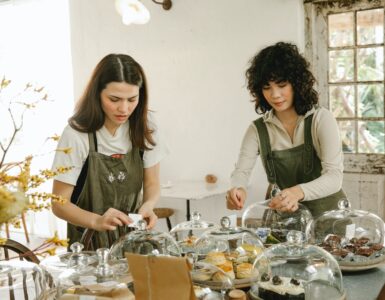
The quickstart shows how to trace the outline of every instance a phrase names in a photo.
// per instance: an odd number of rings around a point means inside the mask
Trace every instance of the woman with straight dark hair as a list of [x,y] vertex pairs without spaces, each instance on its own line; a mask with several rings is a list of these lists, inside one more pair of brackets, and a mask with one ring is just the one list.
[[341,188],[343,175],[343,155],[337,122],[331,112],[318,105],[318,95],[314,88],[315,79],[309,68],[309,64],[299,52],[294,44],[280,42],[263,49],[251,60],[250,66],[246,72],[249,90],[255,103],[255,111],[263,116],[252,123],[247,130],[243,140],[237,164],[232,174],[232,187],[227,194],[227,207],[231,209],[242,209],[246,196],[246,189],[251,172],[260,154],[270,186],[276,183],[282,192],[273,198],[269,205],[273,209],[291,212],[297,210],[299,201],[307,207],[315,217],[325,211],[338,208],[338,200],[346,197]]
[[[119,227],[131,223],[128,213],[139,213],[147,220],[149,229],[155,225],[157,218],[153,210],[160,196],[159,172],[161,159],[167,154],[168,150],[162,142],[157,128],[148,110],[147,84],[143,69],[132,57],[122,54],[111,54],[106,56],[98,63],[82,96],[76,106],[74,114],[69,120],[69,124],[64,130],[59,142],[58,149],[70,149],[70,151],[57,151],[52,167],[65,166],[74,166],[70,172],[58,175],[54,180],[53,193],[68,200],[64,204],[52,202],[52,207],[55,215],[68,222],[68,235],[71,243],[80,240],[85,228],[90,228],[100,233],[115,230]],[[141,191],[143,187],[143,198]]]

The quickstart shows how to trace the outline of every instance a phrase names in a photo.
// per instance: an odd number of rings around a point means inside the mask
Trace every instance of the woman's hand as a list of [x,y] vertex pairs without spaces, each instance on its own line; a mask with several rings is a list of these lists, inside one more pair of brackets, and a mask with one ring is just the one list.
[[299,185],[290,188],[284,189],[283,189],[279,195],[275,197],[273,197],[269,205],[270,208],[285,212],[293,212],[297,210],[298,208],[298,202],[302,200],[304,198],[304,194]]
[[117,226],[120,226],[127,225],[133,221],[128,217],[128,215],[118,210],[113,208],[109,208],[105,213],[97,218],[96,219],[95,224],[91,227],[94,229],[98,231],[115,230]]
[[246,197],[246,193],[245,189],[241,188],[233,188],[226,192],[226,200],[227,208],[233,210],[239,210],[243,208]]
[[142,215],[143,217],[147,222],[147,228],[150,229],[154,227],[158,219],[158,218],[156,215],[153,210],[153,207],[149,204],[145,202],[140,208],[138,213]]

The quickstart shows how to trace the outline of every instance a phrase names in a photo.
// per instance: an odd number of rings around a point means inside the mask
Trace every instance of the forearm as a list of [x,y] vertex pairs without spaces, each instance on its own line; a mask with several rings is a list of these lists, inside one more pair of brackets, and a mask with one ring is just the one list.
[[75,186],[56,180],[54,180],[53,185],[53,194],[61,196],[65,201],[64,203],[60,203],[52,202],[52,210],[55,215],[60,218],[72,224],[83,227],[88,228],[94,228],[97,220],[100,218],[100,215],[82,209],[74,204],[70,200]]
[[318,178],[314,180],[307,183],[301,184],[300,185],[304,193],[304,200],[312,200],[322,198],[328,196],[337,192],[341,189],[342,185],[343,175],[342,171],[338,170],[331,170],[324,174],[323,174]]
[[153,209],[159,200],[160,196],[160,185],[157,185],[155,184],[150,186],[144,187],[143,196],[143,205],[144,203],[147,205]]
[[159,172],[160,168],[159,163],[152,167],[144,169],[144,173],[143,194],[143,204],[145,204],[148,208],[153,209],[159,200],[160,196],[160,185]]
[[90,228],[95,229],[95,225],[97,221],[101,216],[95,213],[91,212],[85,210],[80,208],[74,204],[68,201],[63,204],[57,203],[53,204],[52,207],[53,213],[58,217],[74,225],[86,228]]

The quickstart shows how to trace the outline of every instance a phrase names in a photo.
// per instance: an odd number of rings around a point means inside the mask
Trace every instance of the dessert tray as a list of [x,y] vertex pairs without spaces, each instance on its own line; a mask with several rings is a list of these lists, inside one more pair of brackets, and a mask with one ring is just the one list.
[[339,236],[330,234],[320,246],[333,255],[336,259],[340,267],[341,271],[348,271],[350,272],[367,270],[378,267],[385,262],[385,247],[379,244],[370,243],[369,239],[364,237],[359,239],[355,238],[351,239],[347,242],[340,238]]

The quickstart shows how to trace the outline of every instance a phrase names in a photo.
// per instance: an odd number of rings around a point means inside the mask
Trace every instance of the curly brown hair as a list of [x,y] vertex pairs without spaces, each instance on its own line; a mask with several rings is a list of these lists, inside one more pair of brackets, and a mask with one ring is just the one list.
[[293,86],[294,94],[294,104],[295,110],[299,115],[303,115],[318,103],[318,94],[314,88],[315,78],[309,69],[309,64],[304,57],[300,54],[296,45],[284,42],[279,42],[271,46],[264,48],[251,59],[250,66],[246,72],[246,76],[248,83],[247,87],[254,99],[251,101],[255,103],[255,110],[258,114],[262,114],[272,109],[263,95],[262,90],[263,86],[268,84],[271,81],[278,83],[287,81]]
[[147,84],[145,74],[140,64],[134,60],[131,56],[123,54],[109,54],[102,59],[96,66],[85,90],[77,103],[74,114],[69,120],[70,126],[76,130],[83,132],[94,132],[99,129],[104,125],[105,115],[102,109],[100,95],[102,91],[110,82],[126,82],[126,83],[139,86],[139,104],[129,118],[129,124],[130,138],[132,145],[141,149],[149,150],[146,141],[154,147],[155,143],[152,137],[153,130],[149,128],[147,119],[148,109],[148,101]]

